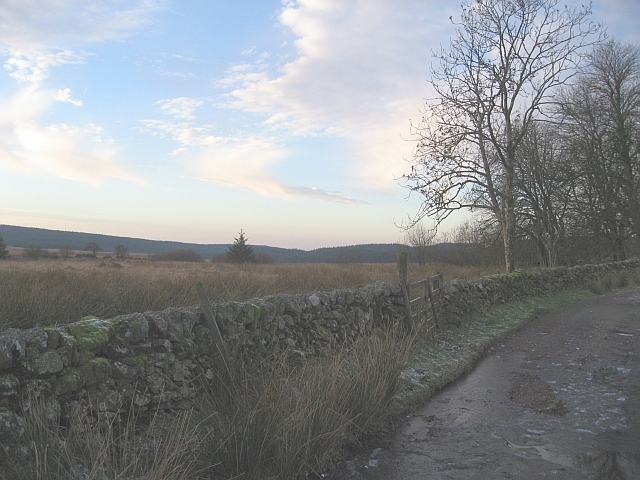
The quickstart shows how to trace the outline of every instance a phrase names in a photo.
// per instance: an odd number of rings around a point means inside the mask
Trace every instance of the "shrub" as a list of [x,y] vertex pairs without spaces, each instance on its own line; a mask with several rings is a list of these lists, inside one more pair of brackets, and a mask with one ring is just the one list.
[[0,260],[5,259],[9,257],[9,251],[8,253],[7,247],[4,241],[2,236],[0,234]]
[[34,260],[38,260],[39,258],[43,257],[44,252],[41,246],[36,244],[32,244],[23,250],[23,256],[30,259]]
[[269,255],[265,253],[261,252],[258,252],[254,253],[255,262],[259,264],[274,264],[275,262],[273,258]]
[[70,243],[65,243],[60,247],[59,252],[60,256],[63,258],[70,258],[72,255],[73,247]]
[[114,248],[114,252],[116,256],[116,258],[121,259],[122,259],[126,258],[128,254],[128,250],[125,246],[121,244],[117,244]]
[[171,261],[194,262],[201,262],[204,260],[201,254],[192,249],[177,249],[172,251],[161,253],[153,254],[151,257],[152,260],[159,261]]

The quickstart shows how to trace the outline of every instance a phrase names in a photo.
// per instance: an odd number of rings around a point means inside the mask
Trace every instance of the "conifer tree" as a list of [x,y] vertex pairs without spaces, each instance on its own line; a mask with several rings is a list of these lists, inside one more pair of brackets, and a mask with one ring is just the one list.
[[227,257],[231,263],[254,263],[256,260],[253,252],[253,248],[246,244],[247,240],[244,233],[241,228],[240,234],[238,238],[234,238],[234,242],[229,249],[227,253]]

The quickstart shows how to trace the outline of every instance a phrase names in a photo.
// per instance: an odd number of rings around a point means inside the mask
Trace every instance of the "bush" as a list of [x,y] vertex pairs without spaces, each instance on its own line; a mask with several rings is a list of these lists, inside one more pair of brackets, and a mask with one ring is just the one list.
[[8,252],[6,244],[5,244],[2,236],[0,234],[0,260],[4,259],[9,258],[9,252]]
[[116,256],[116,258],[121,259],[125,259],[128,255],[128,250],[125,246],[121,244],[117,244],[114,248],[114,252]]
[[161,253],[153,254],[150,258],[155,261],[171,261],[194,262],[201,262],[204,260],[202,256],[193,249],[177,249],[172,251]]
[[63,258],[70,258],[72,255],[73,247],[70,243],[65,243],[60,247],[59,252],[60,256]]
[[37,260],[42,257],[44,253],[42,247],[36,244],[32,244],[23,250],[23,256],[28,259]]
[[254,255],[255,263],[262,264],[274,264],[275,262],[273,258],[269,255],[265,253],[259,252],[255,252]]

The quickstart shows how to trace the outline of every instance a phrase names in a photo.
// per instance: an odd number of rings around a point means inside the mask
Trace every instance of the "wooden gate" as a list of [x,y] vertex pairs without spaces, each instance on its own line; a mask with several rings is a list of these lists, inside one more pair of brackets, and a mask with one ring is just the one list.
[[441,313],[443,284],[443,277],[442,273],[411,283],[407,282],[407,252],[399,252],[397,257],[398,263],[399,280],[403,295],[406,310],[410,325],[415,330],[420,325],[424,332],[429,332],[435,328],[439,328],[439,321]]

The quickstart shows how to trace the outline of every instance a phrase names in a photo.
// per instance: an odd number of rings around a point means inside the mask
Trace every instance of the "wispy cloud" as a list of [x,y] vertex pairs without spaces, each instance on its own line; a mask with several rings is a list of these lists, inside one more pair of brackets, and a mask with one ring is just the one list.
[[267,125],[299,135],[315,134],[340,136],[349,140],[357,160],[352,170],[366,185],[383,188],[395,186],[393,180],[407,168],[402,158],[410,155],[411,145],[401,139],[401,134],[409,134],[409,118],[415,118],[425,93],[431,53],[422,46],[431,45],[449,26],[449,12],[423,1],[405,0],[390,2],[383,0],[299,0],[287,2],[279,17],[279,22],[296,36],[297,58],[281,66],[277,74],[268,74],[262,63],[249,67],[246,63],[230,70],[228,76],[220,82],[221,86],[232,86],[227,105],[233,108],[265,115]]
[[60,66],[67,64],[81,63],[85,59],[83,55],[66,50],[55,52],[43,52],[35,50],[36,51],[12,51],[9,56],[4,65],[4,69],[9,72],[9,76],[21,82],[39,83],[46,79],[50,68]]
[[189,120],[195,120],[193,113],[198,107],[202,106],[204,102],[199,99],[184,97],[178,97],[180,98],[167,99],[158,101],[153,105],[159,105],[162,112],[180,119]]
[[158,106],[161,112],[174,118],[173,120],[159,119],[144,119],[139,121],[141,125],[137,130],[159,137],[168,137],[177,142],[180,146],[172,151],[171,155],[177,155],[187,151],[189,147],[200,147],[212,145],[224,140],[218,136],[213,135],[214,125],[199,125],[194,122],[195,118],[194,111],[204,104],[203,100],[195,98],[179,97],[172,99],[166,99],[153,103]]
[[180,145],[170,153],[180,157],[185,167],[194,172],[196,178],[228,187],[249,190],[262,195],[291,199],[300,197],[349,204],[367,204],[339,192],[331,192],[315,187],[296,186],[283,183],[276,179],[269,171],[272,166],[289,158],[291,153],[284,144],[271,137],[254,135],[236,136],[218,136],[213,133],[216,128],[212,125],[198,125],[193,112],[199,107],[204,104],[203,100],[184,97],[166,99],[155,103],[163,113],[173,117],[174,121],[162,119],[141,119],[139,130],[156,136],[171,138]]
[[204,149],[191,161],[191,165],[199,175],[200,180],[211,181],[228,187],[249,190],[267,196],[279,197],[285,199],[306,198],[355,205],[363,205],[369,203],[354,199],[340,192],[329,192],[316,187],[311,187],[288,185],[279,181],[269,173],[269,167],[289,157],[290,153],[285,146],[280,144],[274,138],[247,137],[245,138],[226,138],[215,144]]
[[41,89],[36,86],[29,86],[21,90],[8,101],[0,101],[0,165],[16,169],[30,175],[52,174],[60,178],[80,181],[96,184],[107,178],[115,178],[133,181],[140,181],[137,177],[117,160],[117,150],[108,139],[104,139],[102,129],[94,125],[75,127],[62,124],[41,125],[32,119],[38,117],[40,113],[48,109],[55,98],[54,92]]
[[0,165],[20,170],[30,175],[44,174],[96,184],[108,177],[136,181],[140,181],[118,158],[119,152],[112,139],[105,135],[101,127],[90,124],[79,126],[63,124],[40,124],[39,118],[50,110],[56,102],[66,102],[81,108],[83,100],[72,97],[70,88],[50,89],[44,86],[51,68],[83,63],[92,55],[81,48],[89,42],[99,42],[120,38],[148,23],[152,13],[162,7],[162,0],[137,0],[124,7],[121,0],[10,0],[0,3],[0,56],[4,57],[4,70],[20,84],[9,98],[0,98]]
[[58,48],[63,45],[91,42],[100,42],[124,37],[148,24],[154,13],[164,6],[165,0],[133,0],[129,2],[118,0],[10,0],[0,3],[0,44],[16,51],[28,51]]

